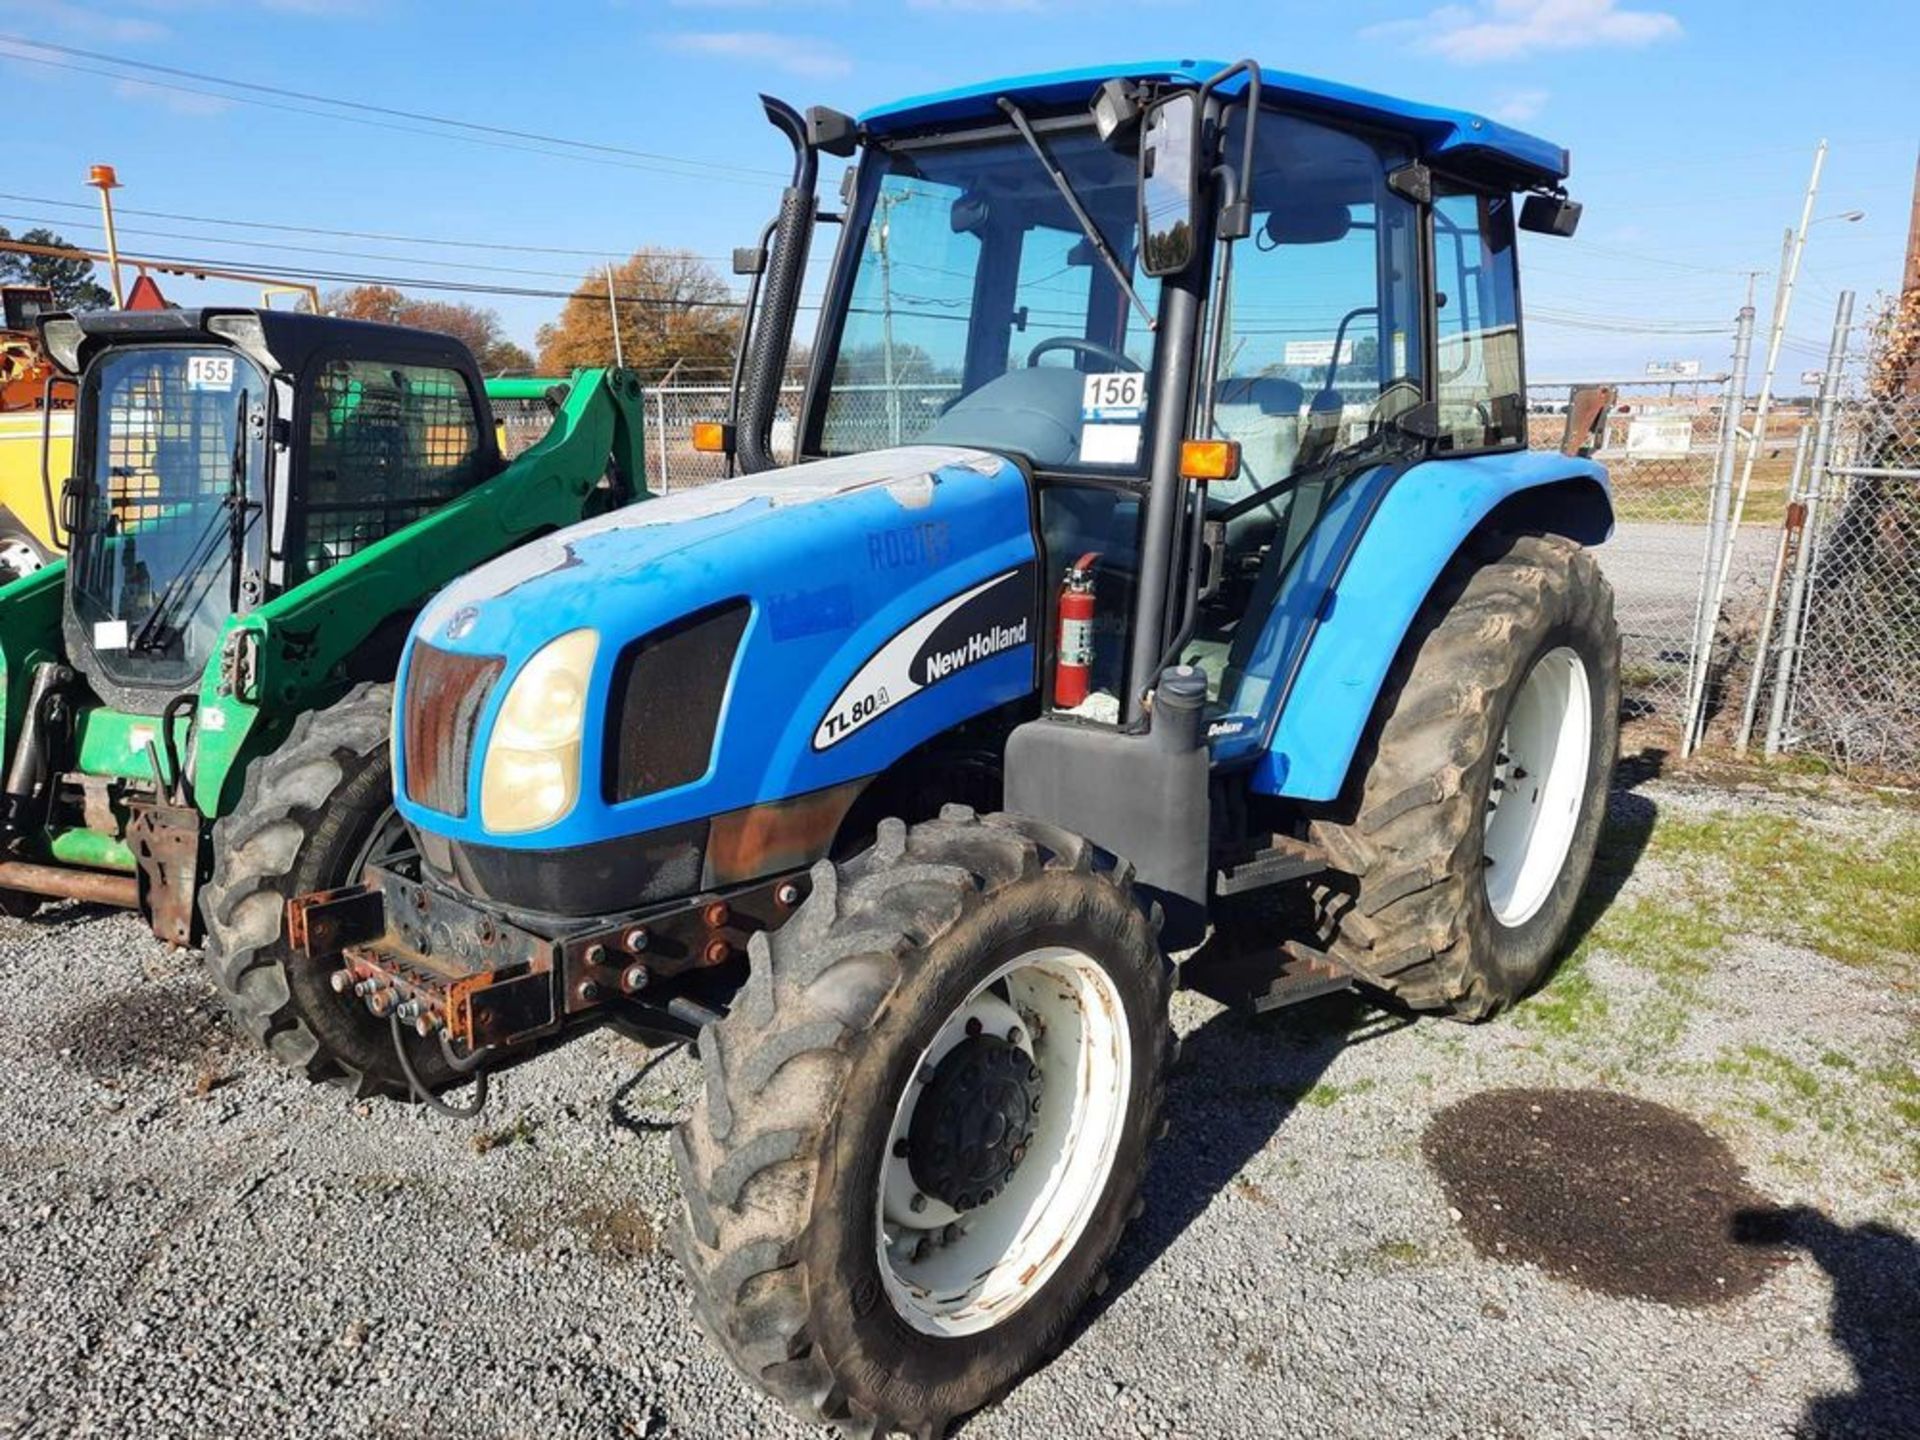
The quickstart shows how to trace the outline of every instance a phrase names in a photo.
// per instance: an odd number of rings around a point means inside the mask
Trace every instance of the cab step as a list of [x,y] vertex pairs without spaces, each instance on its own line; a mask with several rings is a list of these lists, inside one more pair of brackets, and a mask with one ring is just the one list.
[[1199,953],[1182,968],[1182,984],[1231,1008],[1257,1014],[1352,989],[1357,985],[1354,976],[1327,955],[1295,940],[1276,947],[1247,948],[1236,953]]
[[1331,861],[1323,850],[1305,841],[1275,834],[1270,844],[1237,865],[1221,869],[1216,880],[1216,894],[1225,897],[1243,894],[1321,873],[1331,867]]

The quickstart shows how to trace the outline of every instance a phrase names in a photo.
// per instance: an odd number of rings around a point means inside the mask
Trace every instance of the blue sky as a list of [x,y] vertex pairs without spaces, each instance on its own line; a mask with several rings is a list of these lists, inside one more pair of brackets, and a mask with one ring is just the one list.
[[[0,222],[17,231],[50,220],[78,243],[100,242],[84,173],[96,161],[117,166],[127,250],[563,290],[593,259],[659,244],[719,258],[754,235],[775,201],[785,148],[759,116],[758,91],[849,109],[996,75],[1169,54],[1252,55],[1264,64],[1484,111],[1570,147],[1586,223],[1572,243],[1532,239],[1525,256],[1533,376],[1638,374],[1647,360],[1696,359],[1720,369],[1748,270],[1758,270],[1764,320],[1784,228],[1796,219],[1817,140],[1833,143],[1817,215],[1864,209],[1867,219],[1814,229],[1783,367],[1790,376],[1819,364],[1837,291],[1897,286],[1920,131],[1920,7],[1900,0],[1831,0],[1816,9],[1774,0],[1215,0],[548,0],[548,4],[391,0],[0,0],[0,32],[230,79],[614,146],[620,153],[475,144],[422,123],[337,110],[0,42],[15,124],[0,193]],[[579,251],[560,255],[237,228],[212,219]],[[480,295],[524,342],[560,302]],[[235,298],[237,291],[172,282],[175,299]],[[194,220],[136,217],[131,210],[165,211]]]

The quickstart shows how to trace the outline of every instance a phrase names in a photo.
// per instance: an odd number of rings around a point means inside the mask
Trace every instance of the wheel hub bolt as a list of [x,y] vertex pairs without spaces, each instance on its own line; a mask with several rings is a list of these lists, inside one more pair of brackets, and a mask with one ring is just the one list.
[[1014,1026],[1009,1029],[1007,1036],[1009,1043],[1017,1046],[1023,1043],[1024,1036],[1020,1027]]
[[966,1026],[966,1032],[969,1037],[978,1037],[983,1031],[983,1024],[977,1016],[967,1019]]
[[912,1212],[919,1213],[925,1210],[927,1202],[925,1195],[916,1191],[909,1200],[909,1207]]
[[893,1157],[897,1159],[907,1158],[909,1151],[909,1145],[907,1139],[903,1136],[894,1141],[891,1151]]

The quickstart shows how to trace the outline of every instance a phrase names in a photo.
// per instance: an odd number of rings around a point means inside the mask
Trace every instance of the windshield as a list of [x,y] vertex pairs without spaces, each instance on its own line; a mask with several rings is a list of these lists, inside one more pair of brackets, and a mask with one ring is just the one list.
[[227,349],[198,348],[133,348],[105,354],[88,372],[77,471],[81,509],[71,552],[70,606],[84,641],[110,679],[123,685],[172,689],[192,683],[204,667],[223,623],[239,602],[242,558],[255,548],[261,503],[267,382],[255,365]]
[[[823,404],[816,407],[815,453],[834,455],[918,441],[975,445],[1018,452],[1042,468],[1083,468],[1129,474],[1138,470],[1155,341],[1147,323],[1101,258],[1042,160],[1014,133],[987,141],[876,152],[865,168],[856,219],[857,267],[838,331],[821,335],[832,362]],[[1044,148],[1133,282],[1149,313],[1157,308],[1158,286],[1135,267],[1137,196],[1136,159],[1101,144],[1090,129],[1041,134]]]

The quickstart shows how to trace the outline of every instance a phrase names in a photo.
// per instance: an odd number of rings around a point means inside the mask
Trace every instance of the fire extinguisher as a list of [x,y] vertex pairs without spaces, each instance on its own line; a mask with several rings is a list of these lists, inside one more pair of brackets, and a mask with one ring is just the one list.
[[1059,596],[1058,641],[1054,685],[1054,705],[1061,709],[1075,709],[1088,698],[1094,650],[1094,630],[1095,600],[1093,567],[1100,557],[1098,551],[1083,554],[1067,571]]

